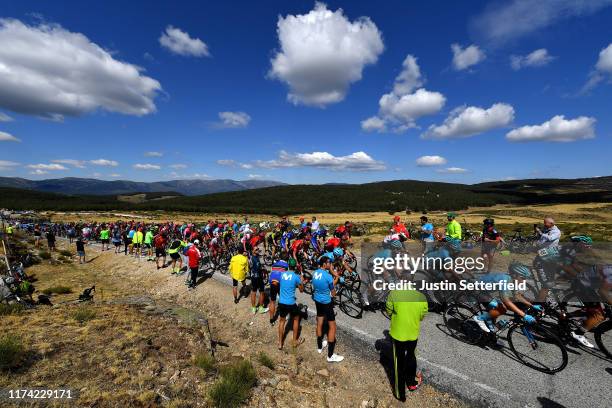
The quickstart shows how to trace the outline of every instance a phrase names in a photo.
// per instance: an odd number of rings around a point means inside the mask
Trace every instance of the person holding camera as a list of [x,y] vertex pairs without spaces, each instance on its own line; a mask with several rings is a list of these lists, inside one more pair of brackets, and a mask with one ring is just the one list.
[[538,225],[534,223],[534,230],[538,237],[538,248],[558,247],[561,234],[560,230],[555,224],[554,219],[550,216],[546,216],[543,221],[544,223],[544,228],[540,229]]

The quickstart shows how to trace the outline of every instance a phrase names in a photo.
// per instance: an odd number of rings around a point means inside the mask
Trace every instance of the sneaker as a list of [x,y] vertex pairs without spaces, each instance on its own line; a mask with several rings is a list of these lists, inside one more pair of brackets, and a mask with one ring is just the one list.
[[591,343],[589,342],[587,338],[583,335],[578,334],[573,331],[570,334],[572,338],[578,342],[582,345],[589,348],[594,348],[595,346]]
[[327,357],[327,361],[330,362],[340,362],[344,360],[344,357],[340,355],[338,355],[334,353],[331,357]]
[[261,306],[259,308],[259,312],[260,314],[264,314],[268,312],[270,308]]
[[322,343],[322,347],[321,349],[317,349],[318,353],[321,354],[324,348],[326,348],[328,344],[327,340],[323,340]]
[[482,330],[487,333],[490,333],[490,330],[485,321],[481,319],[480,318],[478,315],[475,316],[471,319],[476,322],[481,329]]
[[235,304],[238,304],[239,300],[238,298],[235,298],[234,301]]
[[256,314],[257,312],[257,307],[251,307],[252,314]]
[[421,385],[423,380],[421,372],[418,372],[415,378],[417,382],[417,384],[415,385],[407,386],[407,389],[411,392],[413,392],[417,390]]

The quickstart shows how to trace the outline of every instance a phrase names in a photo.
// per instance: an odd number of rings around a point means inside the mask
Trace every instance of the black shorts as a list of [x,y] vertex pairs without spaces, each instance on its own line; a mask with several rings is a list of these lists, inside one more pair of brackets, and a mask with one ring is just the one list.
[[279,303],[278,308],[278,312],[280,317],[284,319],[289,314],[291,318],[292,317],[299,315],[300,312],[296,304],[290,305]]
[[264,282],[263,277],[259,276],[261,277],[251,277],[251,287],[254,292],[257,291],[263,292],[264,290]]
[[164,257],[166,256],[166,252],[165,248],[155,248],[155,256],[158,257]]
[[144,247],[148,249],[152,247],[153,246],[149,243],[145,243],[144,246]]
[[107,244],[109,243],[109,239],[101,239],[101,243]]
[[279,285],[277,284],[272,284],[271,282],[270,287],[270,300],[273,302],[275,302],[279,293]]
[[117,247],[121,246],[121,241],[113,241],[114,246]]
[[133,248],[141,248],[141,244],[139,243],[134,243],[133,246]]
[[[238,280],[232,279],[232,283],[234,287],[237,287],[239,282]],[[241,281],[240,281],[243,285],[245,284],[245,280]]]
[[327,303],[329,304],[320,303],[315,301],[316,310],[317,314],[317,317],[323,317],[328,320],[326,321],[332,322],[330,321],[335,321],[335,314],[334,309],[333,302]]
[[180,256],[178,252],[175,252],[170,254],[170,258],[173,260],[179,260],[180,258]]

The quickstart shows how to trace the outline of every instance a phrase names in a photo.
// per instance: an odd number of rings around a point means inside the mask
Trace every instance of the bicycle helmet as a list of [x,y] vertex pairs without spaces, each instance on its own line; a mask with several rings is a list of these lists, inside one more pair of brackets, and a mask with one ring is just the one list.
[[333,251],[334,256],[340,258],[338,257],[342,257],[344,254],[344,252],[342,248],[335,248]]
[[288,267],[291,269],[295,268],[297,266],[297,262],[294,258],[290,258],[287,262]]
[[573,236],[570,238],[571,242],[575,242],[580,243],[587,245],[592,245],[593,243],[593,241],[591,237],[584,235],[580,235],[576,236]]
[[486,225],[494,225],[495,222],[494,221],[492,218],[487,218],[483,220],[483,224]]
[[509,273],[514,275],[518,275],[524,278],[528,278],[531,276],[531,272],[528,266],[521,263],[517,261],[514,261],[509,265],[508,270]]

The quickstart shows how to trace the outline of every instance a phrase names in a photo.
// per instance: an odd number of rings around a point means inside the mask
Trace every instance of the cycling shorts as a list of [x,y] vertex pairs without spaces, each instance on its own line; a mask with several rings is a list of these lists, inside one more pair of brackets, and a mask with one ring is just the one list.
[[264,281],[263,277],[259,276],[260,277],[251,277],[251,288],[253,292],[258,291],[263,292],[264,290]]
[[[239,282],[238,280],[232,278],[232,283],[233,287],[237,287]],[[239,281],[244,285],[245,284],[245,280],[241,280],[243,281]]]
[[327,303],[328,304],[320,303],[315,301],[316,310],[317,314],[317,317],[324,317],[328,322],[335,321],[335,314],[334,309],[333,302]]
[[155,251],[155,256],[158,257],[164,257],[166,256],[166,252],[165,248],[156,248]]
[[293,317],[299,315],[299,310],[296,304],[290,305],[279,303],[278,308],[279,316],[284,319],[289,313],[290,317]]
[[275,302],[279,293],[279,285],[277,284],[272,284],[271,282],[270,287],[270,300],[273,302]]

